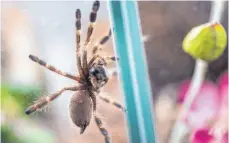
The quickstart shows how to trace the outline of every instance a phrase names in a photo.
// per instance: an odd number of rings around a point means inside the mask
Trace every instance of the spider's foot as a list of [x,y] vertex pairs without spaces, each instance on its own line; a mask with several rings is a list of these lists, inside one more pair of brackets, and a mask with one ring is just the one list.
[[27,108],[25,112],[28,116],[30,114],[35,111],[31,110],[31,108]]

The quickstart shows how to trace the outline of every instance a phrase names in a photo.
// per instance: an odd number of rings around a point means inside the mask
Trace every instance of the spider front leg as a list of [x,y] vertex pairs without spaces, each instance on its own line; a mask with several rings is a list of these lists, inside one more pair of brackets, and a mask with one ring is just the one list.
[[81,29],[81,11],[78,9],[77,9],[75,14],[76,20],[75,24],[76,28],[76,51],[77,65],[78,71],[81,78],[84,78],[83,70],[81,62],[80,46],[80,40],[81,36],[80,38],[81,33],[80,35]]
[[114,62],[119,60],[119,58],[114,56],[108,56],[103,58],[105,59],[105,60],[107,64]]
[[95,1],[93,4],[91,13],[90,14],[89,18],[90,22],[89,24],[86,38],[85,43],[84,42],[85,47],[87,46],[91,39],[92,33],[93,33],[94,27],[97,17],[97,13],[99,9],[100,5],[100,2],[99,1]]
[[33,61],[39,64],[40,64],[40,65],[45,67],[51,71],[52,71],[58,74],[63,76],[74,80],[80,82],[78,83],[83,83],[80,79],[79,77],[76,77],[68,73],[64,72],[61,71],[57,69],[53,66],[48,64],[44,61],[33,55],[29,55],[29,58]]
[[91,40],[92,35],[93,33],[94,27],[97,17],[97,13],[99,9],[100,5],[100,2],[99,1],[95,1],[93,4],[91,14],[90,12],[89,20],[90,22],[88,27],[86,39],[84,43],[84,49],[83,53],[82,62],[83,65],[82,70],[85,76],[88,74],[88,70],[87,57],[87,50],[86,52],[89,43]]
[[99,59],[100,64],[106,65],[112,62],[114,62],[120,59],[116,58],[118,57],[111,56],[103,57],[98,54],[97,54],[93,56],[89,62],[88,65],[90,67],[95,63],[96,59]]
[[102,50],[102,46],[110,39],[111,35],[111,29],[110,29],[108,34],[102,37],[98,44],[95,44],[95,45],[92,50],[92,55],[98,54],[96,53],[101,50]]
[[84,90],[86,86],[85,85],[81,85],[79,86],[65,87],[58,91],[54,93],[47,96],[41,98],[36,101],[35,102],[35,103],[27,108],[25,112],[27,115],[32,113],[39,109],[40,109],[46,105],[50,102],[52,101],[61,95],[63,92],[68,90],[73,91]]
[[81,62],[81,57],[80,53],[77,53],[77,66],[80,77],[81,78],[85,79],[85,74],[84,76],[83,68]]
[[88,75],[88,70],[87,57],[87,52],[84,48],[82,60],[83,67],[82,65],[84,75]]
[[94,113],[94,118],[95,122],[101,133],[104,137],[105,139],[105,143],[111,143],[111,140],[108,132],[107,129],[106,130],[104,126],[103,128],[103,124],[101,119],[99,118],[101,117],[97,117],[99,116],[95,114],[95,111]]

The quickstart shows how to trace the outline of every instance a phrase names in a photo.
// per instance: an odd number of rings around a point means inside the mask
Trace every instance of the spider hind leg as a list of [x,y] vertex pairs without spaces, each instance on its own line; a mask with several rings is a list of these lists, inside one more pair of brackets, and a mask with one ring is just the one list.
[[110,104],[124,112],[126,112],[126,110],[124,106],[120,103],[119,102],[112,99],[112,98],[100,95],[98,95],[100,99],[104,101],[105,102],[110,103]]
[[36,101],[35,102],[35,103],[30,106],[26,109],[25,113],[28,115],[40,109],[49,103],[54,100],[62,94],[63,92],[68,90],[73,91],[81,90],[85,88],[85,86],[83,85],[79,86],[67,87],[61,89],[58,91],[54,93],[47,96],[41,98]]
[[105,143],[111,143],[111,139],[107,130],[104,126],[103,128],[102,120],[100,119],[101,118],[96,115],[95,114],[94,112],[94,119],[96,124],[99,129],[101,134],[103,135],[105,139]]

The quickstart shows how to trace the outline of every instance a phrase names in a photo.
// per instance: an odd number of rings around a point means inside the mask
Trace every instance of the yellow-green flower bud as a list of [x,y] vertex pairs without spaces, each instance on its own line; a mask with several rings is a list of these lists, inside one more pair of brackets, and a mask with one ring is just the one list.
[[186,53],[190,54],[193,58],[198,59],[200,59],[206,61],[211,61],[215,60],[221,56],[224,51],[226,47],[227,41],[227,37],[226,32],[223,26],[220,24],[216,22],[214,23],[209,23],[203,24],[199,26],[193,28],[186,36],[183,41],[183,49]]

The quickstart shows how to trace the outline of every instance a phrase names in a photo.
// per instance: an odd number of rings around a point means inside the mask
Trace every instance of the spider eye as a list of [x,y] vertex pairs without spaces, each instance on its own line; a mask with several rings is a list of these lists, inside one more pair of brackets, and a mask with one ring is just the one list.
[[97,69],[95,69],[94,72],[94,74],[97,74],[101,72]]
[[100,73],[98,69],[93,68],[91,69],[90,69],[89,73],[94,76],[95,76]]

